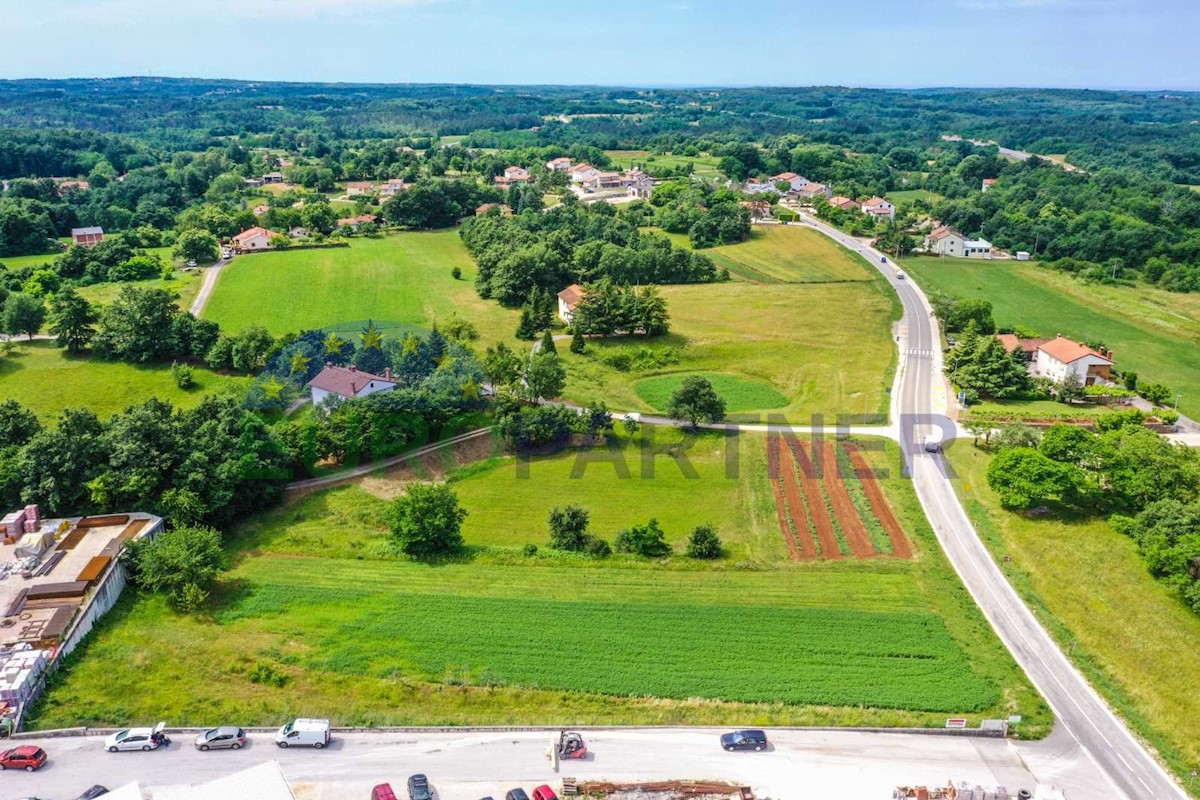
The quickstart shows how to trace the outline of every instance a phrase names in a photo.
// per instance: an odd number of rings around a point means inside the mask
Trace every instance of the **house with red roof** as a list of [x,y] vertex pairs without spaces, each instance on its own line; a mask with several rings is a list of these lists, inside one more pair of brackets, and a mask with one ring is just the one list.
[[838,195],[834,196],[829,199],[829,205],[839,209],[856,211],[860,210],[860,204],[854,199],[847,197]]
[[546,162],[546,169],[551,172],[558,171],[566,171],[570,170],[572,163],[571,159],[567,157],[559,157]]
[[584,288],[578,284],[572,284],[557,294],[558,302],[558,315],[566,324],[570,324],[574,311],[582,300],[585,294]]
[[799,191],[810,183],[807,179],[791,171],[775,175],[770,177],[769,181],[773,185],[781,181],[786,182],[790,185],[792,191]]
[[832,190],[827,186],[823,184],[815,182],[808,182],[796,191],[799,196],[810,198],[821,196],[829,197],[832,196]]
[[1053,338],[1021,338],[1013,334],[997,334],[996,337],[1010,354],[1019,349],[1029,363],[1033,374],[1048,378],[1057,383],[1062,381],[1069,375],[1074,374],[1082,385],[1090,385],[1098,381],[1107,382],[1111,380],[1111,371],[1114,364],[1114,352],[1109,349],[1096,349],[1064,337],[1060,334]]
[[997,180],[993,178],[986,178],[982,180],[981,191],[986,192],[993,186],[997,183]]
[[372,214],[364,214],[358,216],[347,218],[341,218],[337,220],[337,227],[348,227],[353,230],[357,230],[359,226],[364,223],[376,223],[378,218]]
[[359,370],[353,365],[343,367],[327,362],[325,366],[308,384],[314,405],[320,403],[332,395],[341,399],[363,397],[375,393],[394,390],[399,382],[393,379],[390,368],[386,369],[382,376]]
[[255,226],[240,233],[233,237],[232,242],[233,248],[240,252],[263,250],[272,248],[270,241],[274,233],[264,228]]
[[894,219],[895,213],[895,206],[890,202],[883,198],[877,197],[873,197],[862,203],[861,210],[867,214],[879,218],[886,217],[889,219]]

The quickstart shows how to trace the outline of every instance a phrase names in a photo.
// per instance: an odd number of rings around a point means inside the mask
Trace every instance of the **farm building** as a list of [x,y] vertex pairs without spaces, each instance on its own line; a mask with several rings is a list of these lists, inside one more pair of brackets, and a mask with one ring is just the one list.
[[284,183],[284,176],[279,172],[271,172],[263,175],[261,179],[264,184],[280,183]]
[[573,313],[584,297],[585,291],[579,284],[572,284],[557,294],[558,300],[558,315],[566,324],[570,324]]
[[345,399],[365,396],[379,392],[390,391],[397,387],[398,382],[392,378],[390,367],[382,376],[358,370],[355,366],[341,367],[327,362],[324,368],[308,383],[313,403],[317,405],[331,395]]
[[991,243],[984,239],[976,239],[966,240],[964,243],[963,255],[968,258],[992,259],[993,255],[993,247]]
[[275,234],[268,230],[257,226],[246,230],[233,237],[232,244],[235,250],[241,252],[271,249],[270,239]]
[[71,236],[74,244],[90,247],[102,241],[104,237],[104,233],[102,228],[98,226],[91,227],[71,228]]

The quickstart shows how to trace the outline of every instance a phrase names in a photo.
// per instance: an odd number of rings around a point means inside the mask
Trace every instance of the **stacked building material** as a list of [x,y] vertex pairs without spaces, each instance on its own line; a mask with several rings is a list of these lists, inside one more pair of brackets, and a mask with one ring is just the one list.
[[6,656],[0,656],[0,693],[0,700],[10,705],[18,705],[27,702],[31,697],[38,679],[47,667],[49,654],[46,650],[14,649]]
[[0,524],[6,543],[11,543],[21,537],[24,533],[24,524],[26,517],[26,511],[23,509],[18,511],[14,511],[7,514],[0,520]]

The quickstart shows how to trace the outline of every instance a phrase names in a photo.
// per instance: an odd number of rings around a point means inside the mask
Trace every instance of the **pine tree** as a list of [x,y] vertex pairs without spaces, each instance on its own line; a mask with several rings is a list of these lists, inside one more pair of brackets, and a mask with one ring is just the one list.
[[517,338],[524,340],[532,340],[536,338],[537,330],[535,326],[532,308],[530,304],[526,303],[521,309],[518,326],[516,333]]
[[570,352],[580,355],[584,354],[586,350],[586,344],[583,335],[579,329],[575,329],[572,335],[570,347]]
[[552,353],[557,354],[557,349],[550,329],[547,328],[542,335],[540,346],[540,351],[544,353]]

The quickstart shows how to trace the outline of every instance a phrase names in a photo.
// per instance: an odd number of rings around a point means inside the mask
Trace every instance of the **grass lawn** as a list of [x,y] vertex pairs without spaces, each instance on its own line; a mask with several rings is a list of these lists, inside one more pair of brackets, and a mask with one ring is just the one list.
[[1066,651],[1110,702],[1154,746],[1185,782],[1190,771],[1200,767],[1200,663],[1195,656],[1200,647],[1200,618],[1148,573],[1132,540],[1118,533],[1101,519],[1077,519],[1054,515],[1034,519],[1002,510],[984,475],[990,456],[965,442],[946,450],[957,473],[960,497],[998,562],[1008,554],[1013,560],[1000,566],[1061,644],[1078,643]]
[[1052,400],[989,400],[970,406],[969,413],[990,414],[1009,414],[1026,419],[1053,419],[1091,417],[1117,410],[1127,410],[1125,406],[1118,407],[1101,405],[1087,405],[1075,404],[1068,406]]
[[102,283],[79,287],[80,294],[90,302],[99,304],[111,302],[125,285],[132,285],[146,289],[163,289],[174,292],[180,296],[176,304],[181,308],[188,309],[198,292],[203,279],[203,271],[183,272],[176,269],[173,279],[168,281],[158,278],[128,283]]
[[943,196],[935,192],[929,191],[922,189],[914,189],[910,190],[899,190],[886,193],[886,199],[897,205],[907,205],[916,200],[924,200],[931,203],[936,203],[943,199]]
[[[758,283],[814,283],[871,280],[873,276],[863,261],[818,232],[798,226],[753,226],[749,240],[740,244],[720,246],[699,251],[713,259],[717,266],[726,268],[735,276]],[[671,237],[676,244],[686,247],[686,236]]]
[[[784,407],[788,399],[768,385],[721,373],[701,373],[710,382],[719,395],[726,401],[726,409],[729,413]],[[672,374],[639,380],[635,385],[635,390],[640,398],[652,407],[660,411],[667,411],[671,395],[681,386],[686,375]]]
[[176,387],[167,365],[140,366],[85,357],[69,356],[47,340],[17,341],[12,354],[0,360],[0,397],[15,399],[35,412],[44,423],[51,421],[65,408],[86,406],[103,419],[129,406],[153,397],[169,400],[179,407],[189,407],[197,404],[204,395],[229,387],[242,388],[247,379],[219,375],[199,366],[194,369],[196,386],[187,392]]
[[[382,237],[352,239],[350,248],[337,248],[273,252],[240,257],[224,270],[203,315],[234,332],[252,324],[262,324],[275,334],[369,319],[427,326],[454,313],[476,324],[483,343],[512,339],[518,313],[477,297],[473,283],[477,269],[454,230],[427,233],[405,233]],[[462,268],[462,279],[455,281],[450,274],[453,266]]]
[[606,152],[615,167],[627,170],[635,166],[653,172],[655,167],[666,168],[675,168],[681,166],[691,167],[692,174],[698,177],[715,177],[720,174],[717,166],[719,159],[712,155],[692,156],[679,156],[671,154],[652,154],[644,150],[610,150]]
[[[57,679],[32,719],[35,727],[93,724],[159,714],[185,725],[229,716],[249,725],[297,715],[324,715],[344,724],[861,724],[941,726],[948,714],[972,719],[1023,713],[1033,734],[1048,731],[1049,717],[943,560],[908,482],[889,478],[883,485],[918,547],[917,559],[761,564],[756,570],[673,558],[669,566],[623,557],[602,561],[491,547],[466,560],[427,566],[387,556],[384,502],[353,485],[308,495],[250,520],[231,534],[236,561],[203,617],[178,616],[158,598],[130,594],[109,614]],[[465,499],[470,480],[492,480],[511,487],[508,470],[488,467],[454,484]],[[726,498],[667,494],[661,504],[720,505]],[[870,456],[878,466],[893,466],[899,456],[892,445]],[[612,483],[590,469],[579,484],[597,483],[598,500]]]
[[[638,394],[637,385],[645,378],[682,373],[711,372],[734,376],[769,388],[787,399],[782,408],[772,393],[766,406],[742,410],[771,411],[799,418],[814,413],[874,414],[886,408],[884,387],[890,385],[890,372],[896,355],[889,331],[895,313],[893,296],[877,281],[851,283],[758,285],[743,282],[661,287],[671,314],[671,334],[654,339],[588,341],[588,353],[580,356],[558,348],[568,370],[566,399],[582,402],[602,398],[613,410],[650,412],[658,409]],[[679,363],[656,368],[613,369],[599,358],[614,351],[635,351],[642,346],[657,351],[676,347]]]
[[[19,256],[0,256],[0,266],[15,270],[25,267],[36,267],[52,263],[62,256],[62,251],[53,253]],[[173,260],[171,247],[159,247],[157,248],[147,248],[146,252],[151,255],[157,255],[166,263],[171,263]],[[69,244],[69,239],[63,241]]]
[[551,507],[575,502],[589,508],[592,533],[612,541],[619,530],[657,518],[670,544],[682,551],[692,528],[707,521],[716,525],[732,559],[771,562],[787,556],[775,516],[773,494],[766,472],[764,438],[752,434],[727,440],[716,433],[687,438],[674,429],[646,425],[645,437],[612,436],[608,447],[535,457],[520,464],[512,457],[496,458],[451,472],[450,479],[469,515],[463,529],[467,543],[519,547],[530,542],[543,546],[548,538],[546,520]]
[[1030,263],[927,258],[908,258],[903,265],[927,290],[938,290],[961,297],[991,300],[997,325],[1021,324],[1049,337],[1058,333],[1082,341],[1098,340],[1115,350],[1118,368],[1135,370],[1141,382],[1159,381],[1183,395],[1179,409],[1190,416],[1200,415],[1200,361],[1195,355],[1200,338],[1200,296],[1172,294],[1149,287],[1093,286]]

